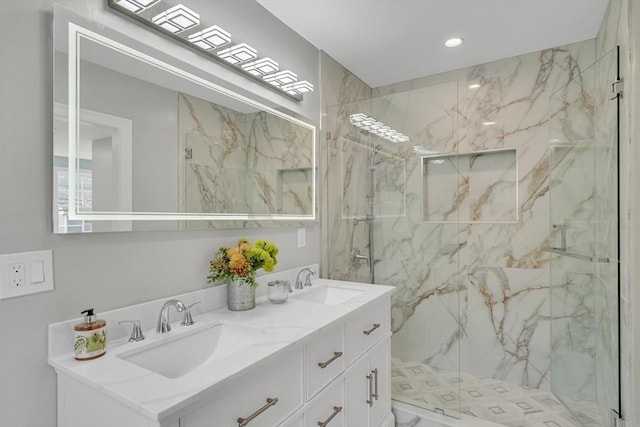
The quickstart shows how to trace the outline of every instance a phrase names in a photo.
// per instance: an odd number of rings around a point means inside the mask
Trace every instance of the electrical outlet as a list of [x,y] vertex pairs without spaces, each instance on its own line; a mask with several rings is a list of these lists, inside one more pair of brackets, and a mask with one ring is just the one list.
[[22,288],[25,284],[25,267],[24,263],[10,263],[9,266],[9,278],[10,282],[9,283],[12,288]]
[[0,299],[14,298],[36,293],[50,291],[54,289],[52,254],[51,250],[38,251],[7,254],[0,254]]

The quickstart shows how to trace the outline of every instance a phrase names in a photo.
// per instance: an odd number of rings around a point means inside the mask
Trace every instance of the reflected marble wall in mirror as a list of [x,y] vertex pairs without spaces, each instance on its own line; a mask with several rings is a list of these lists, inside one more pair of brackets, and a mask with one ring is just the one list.
[[55,40],[53,220],[55,233],[206,228],[226,228],[307,224],[316,220],[315,193],[315,126],[271,106],[264,105],[228,90],[163,58],[157,58],[152,48],[142,51],[127,44],[125,35],[117,40],[58,17],[60,12],[56,8]]

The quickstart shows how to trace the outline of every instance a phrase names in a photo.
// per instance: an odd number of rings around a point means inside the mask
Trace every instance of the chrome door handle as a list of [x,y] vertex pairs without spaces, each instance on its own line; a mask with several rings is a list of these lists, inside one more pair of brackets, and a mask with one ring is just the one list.
[[237,420],[238,427],[245,427],[250,422],[271,407],[277,404],[279,400],[278,398],[267,398],[266,401],[267,403],[246,418],[239,417]]
[[343,353],[341,352],[334,352],[332,357],[331,358],[324,362],[320,362],[319,361],[318,366],[323,369],[333,362],[334,361],[343,355]]
[[334,410],[332,414],[324,421],[320,421],[316,424],[321,427],[326,427],[328,424],[343,408],[342,406],[334,406],[333,409]]

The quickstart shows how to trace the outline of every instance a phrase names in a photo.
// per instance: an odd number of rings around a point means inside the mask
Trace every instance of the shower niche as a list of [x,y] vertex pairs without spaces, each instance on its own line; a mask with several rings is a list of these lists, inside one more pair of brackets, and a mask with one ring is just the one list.
[[426,156],[422,158],[423,184],[423,221],[428,222],[501,223],[514,223],[518,221],[518,173],[516,148],[511,148],[456,154]]

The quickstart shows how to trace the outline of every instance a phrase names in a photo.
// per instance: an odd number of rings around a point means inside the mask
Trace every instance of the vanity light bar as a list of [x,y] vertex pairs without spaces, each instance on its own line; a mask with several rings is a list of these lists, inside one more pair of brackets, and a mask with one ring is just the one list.
[[272,59],[267,57],[250,62],[242,65],[242,68],[246,71],[256,76],[261,76],[271,74],[279,71],[279,64]]
[[192,34],[188,36],[188,41],[206,50],[215,49],[228,44],[231,43],[231,34],[218,26],[214,25],[203,30]]
[[409,137],[379,121],[362,113],[358,113],[350,115],[350,123],[355,126],[395,143],[401,143],[410,141]]
[[282,94],[289,95],[298,101],[302,100],[301,94],[315,90],[313,84],[305,80],[299,82],[297,74],[290,70],[280,71],[280,65],[274,59],[267,57],[258,59],[257,50],[246,43],[237,44],[214,53],[214,50],[232,43],[231,34],[217,25],[213,25],[201,30],[187,35],[185,31],[201,25],[200,15],[182,4],[171,7],[150,18],[142,12],[156,5],[155,9],[162,9],[163,0],[108,0],[109,5],[115,9],[157,30],[160,27],[176,35],[175,40],[187,44],[201,48],[199,52],[214,60],[223,60],[244,72],[247,77],[253,77]]
[[257,50],[245,43],[240,44],[236,45],[218,52],[218,56],[223,59],[232,64],[238,64],[257,58]]
[[200,15],[181,4],[178,4],[157,15],[152,18],[153,23],[175,34],[192,28],[200,24]]
[[282,71],[267,75],[263,77],[264,80],[272,85],[280,87],[281,86],[296,82],[297,80],[297,75],[290,70]]
[[161,0],[115,0],[115,3],[125,8],[130,11],[135,13],[139,13],[151,7],[159,2]]

